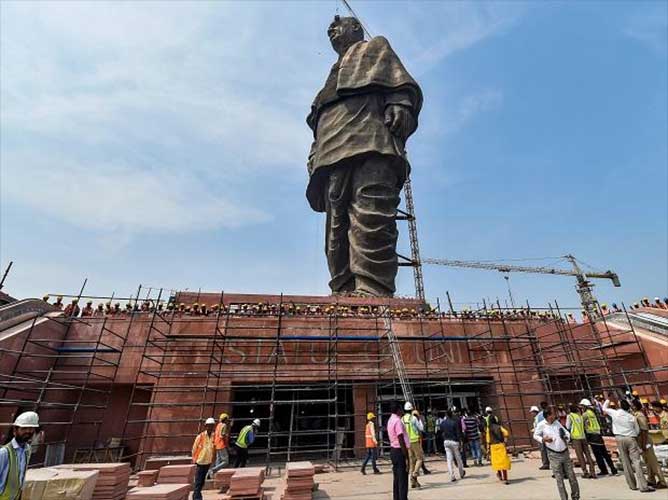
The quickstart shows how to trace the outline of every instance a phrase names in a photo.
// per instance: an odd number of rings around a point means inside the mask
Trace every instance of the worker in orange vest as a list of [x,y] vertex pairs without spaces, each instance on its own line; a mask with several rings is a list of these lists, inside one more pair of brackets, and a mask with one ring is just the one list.
[[206,477],[209,469],[214,460],[215,448],[213,434],[216,423],[213,418],[208,418],[205,422],[205,430],[196,436],[192,450],[192,459],[196,467],[195,481],[193,491],[193,500],[202,500],[202,489],[205,483]]
[[365,443],[367,454],[361,468],[361,473],[365,475],[366,474],[365,469],[369,461],[371,460],[374,474],[380,474],[380,471],[377,467],[376,461],[377,459],[377,451],[378,443],[376,435],[375,425],[374,421],[376,417],[371,411],[367,415],[367,422],[365,430]]
[[216,452],[216,461],[215,466],[211,468],[210,475],[214,474],[219,470],[225,467],[229,464],[229,454],[228,450],[230,430],[232,424],[227,413],[220,413],[219,422],[216,427],[214,433],[214,441]]

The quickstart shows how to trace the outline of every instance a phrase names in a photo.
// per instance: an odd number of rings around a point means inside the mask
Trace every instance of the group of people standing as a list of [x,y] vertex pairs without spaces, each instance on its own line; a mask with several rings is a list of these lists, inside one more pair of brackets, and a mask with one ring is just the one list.
[[[649,434],[650,427],[647,416],[647,411],[639,398],[635,394],[627,399],[620,399],[618,408],[615,402],[598,397],[593,405],[586,397],[578,404],[569,405],[567,413],[563,406],[557,407],[541,402],[541,408],[534,406],[529,410],[533,415],[533,437],[540,445],[542,460],[541,469],[550,469],[556,481],[561,500],[569,500],[564,481],[569,481],[571,500],[580,500],[580,490],[569,452],[569,443],[573,448],[580,466],[583,471],[582,478],[593,479],[610,474],[617,475],[618,471],[606,446],[602,433],[608,419],[617,444],[617,449],[626,481],[630,489],[642,492],[650,492],[668,487],[654,451]],[[643,462],[647,470],[647,478],[643,470]],[[597,474],[594,461],[600,470]]]
[[[484,416],[479,416],[472,412],[465,411],[460,414],[451,409],[446,410],[443,416],[436,419],[430,413],[424,419],[411,402],[394,402],[391,407],[391,415],[387,423],[387,435],[389,439],[393,478],[393,500],[406,500],[410,484],[412,488],[420,488],[419,475],[432,473],[425,467],[423,442],[429,451],[433,447],[431,434],[437,434],[442,441],[451,483],[466,476],[466,450],[462,444],[467,443],[475,464],[481,466],[483,462],[481,441],[484,437],[486,445],[486,451],[492,467],[500,481],[509,484],[508,472],[511,467],[510,458],[506,449],[506,441],[510,432],[503,427],[491,408],[487,406]],[[367,464],[371,461],[375,473],[380,473],[376,465],[378,442],[375,423],[376,416],[372,413],[368,413],[365,433],[367,452],[361,471],[364,475]]]

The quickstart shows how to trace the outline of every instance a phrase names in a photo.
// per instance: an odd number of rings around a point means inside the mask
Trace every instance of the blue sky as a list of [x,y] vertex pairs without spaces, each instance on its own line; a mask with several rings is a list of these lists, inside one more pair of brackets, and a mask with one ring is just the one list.
[[[324,32],[339,4],[329,1],[307,2],[7,2],[0,4],[1,191],[0,264],[15,263],[4,290],[21,297],[51,292],[76,292],[87,276],[89,293],[128,295],[141,283],[147,286],[247,292],[326,294],[328,277],[323,250],[323,216],[309,210],[304,195],[310,132],[303,120],[335,57]],[[572,253],[594,267],[619,272],[623,288],[599,281],[596,291],[602,302],[633,301],[643,296],[668,295],[667,3],[663,2],[352,2],[373,35],[384,34],[424,89],[425,101],[419,130],[409,142],[422,257],[486,260],[536,258],[522,263],[533,265],[555,264],[555,256]],[[433,300],[449,291],[457,303],[507,299],[506,284],[501,273],[425,267],[426,294]],[[578,306],[572,278],[515,274],[509,277],[515,299],[539,306],[556,299],[563,306]],[[398,279],[399,294],[413,294],[410,270],[401,270]],[[407,245],[406,228],[401,226],[401,246]]]

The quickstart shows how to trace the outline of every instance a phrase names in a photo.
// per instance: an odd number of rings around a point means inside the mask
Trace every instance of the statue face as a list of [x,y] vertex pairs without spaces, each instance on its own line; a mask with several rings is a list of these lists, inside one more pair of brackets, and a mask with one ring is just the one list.
[[343,17],[335,16],[334,20],[328,28],[327,33],[333,48],[339,55],[343,55],[347,49],[355,43],[363,40],[364,36],[362,28],[358,20],[352,17]]

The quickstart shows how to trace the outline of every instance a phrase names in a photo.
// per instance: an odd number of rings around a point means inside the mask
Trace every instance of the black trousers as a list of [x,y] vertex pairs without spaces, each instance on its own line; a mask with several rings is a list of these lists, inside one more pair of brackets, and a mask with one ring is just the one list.
[[400,448],[391,448],[390,455],[392,464],[393,480],[393,500],[408,500],[408,471],[406,463],[406,458]]
[[211,464],[203,465],[196,464],[196,469],[194,486],[193,495],[193,500],[202,500],[202,490],[205,483],[207,474]]
[[610,455],[610,454],[605,445],[602,436],[599,434],[586,434],[587,441],[590,445],[601,474],[607,474],[608,470],[607,465],[612,473],[616,473],[617,471]]
[[234,468],[244,468],[246,465],[248,457],[248,449],[237,446],[235,442],[234,446],[236,450],[236,455],[235,459]]

